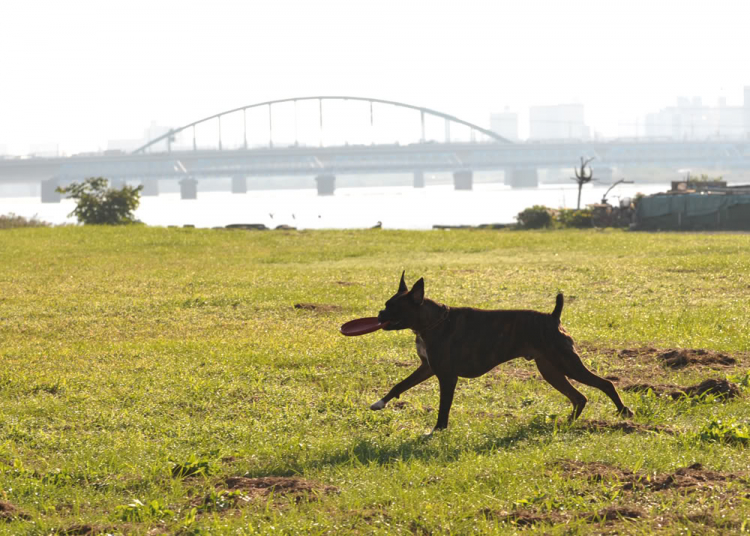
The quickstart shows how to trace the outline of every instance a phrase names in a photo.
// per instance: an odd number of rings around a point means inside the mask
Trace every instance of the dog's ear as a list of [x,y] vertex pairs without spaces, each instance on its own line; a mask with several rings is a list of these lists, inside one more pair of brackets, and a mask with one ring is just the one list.
[[409,291],[406,285],[404,277],[405,273],[405,270],[404,270],[401,277],[399,286],[398,290],[398,294]]
[[422,304],[424,300],[424,281],[421,277],[413,286],[410,292],[412,300],[418,305]]

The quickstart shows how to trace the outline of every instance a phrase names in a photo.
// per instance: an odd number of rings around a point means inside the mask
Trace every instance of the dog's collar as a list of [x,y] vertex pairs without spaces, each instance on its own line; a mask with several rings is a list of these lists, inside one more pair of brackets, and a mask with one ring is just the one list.
[[423,330],[422,332],[430,331],[435,328],[442,323],[447,319],[450,311],[450,307],[446,305],[442,305],[443,309],[443,312],[438,320]]

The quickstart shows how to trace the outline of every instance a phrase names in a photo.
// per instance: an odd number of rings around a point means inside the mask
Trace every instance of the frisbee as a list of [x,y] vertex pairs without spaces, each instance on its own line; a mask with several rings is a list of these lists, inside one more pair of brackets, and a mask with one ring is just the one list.
[[352,320],[344,324],[339,328],[341,333],[346,336],[355,336],[362,335],[376,331],[388,325],[388,322],[380,323],[376,317],[369,317]]

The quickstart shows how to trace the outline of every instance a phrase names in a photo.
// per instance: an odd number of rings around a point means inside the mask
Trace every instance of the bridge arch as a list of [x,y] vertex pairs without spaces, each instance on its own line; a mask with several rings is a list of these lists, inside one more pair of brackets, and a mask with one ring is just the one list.
[[133,154],[143,153],[148,148],[162,141],[167,141],[168,151],[174,135],[206,122],[214,120],[221,120],[221,117],[238,112],[266,106],[270,107],[275,104],[300,101],[319,100],[322,107],[322,101],[327,100],[359,101],[372,103],[384,104],[419,111],[421,115],[422,127],[424,133],[424,116],[429,115],[441,118],[445,120],[466,126],[473,130],[485,135],[495,141],[505,143],[512,143],[511,141],[491,131],[473,123],[463,120],[455,116],[432,109],[395,101],[375,98],[350,96],[309,96],[280,99],[262,102],[232,109],[215,114],[171,130],[165,134],[154,139],[134,150]]

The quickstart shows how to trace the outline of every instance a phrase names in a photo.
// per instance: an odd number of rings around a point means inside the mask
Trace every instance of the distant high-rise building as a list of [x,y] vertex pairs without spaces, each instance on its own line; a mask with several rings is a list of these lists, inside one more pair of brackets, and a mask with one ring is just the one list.
[[744,120],[745,136],[750,139],[750,86],[744,86]]
[[509,112],[507,107],[504,112],[498,113],[491,113],[490,118],[490,129],[499,135],[509,140],[514,141],[518,141],[518,113]]
[[705,106],[699,97],[694,97],[690,99],[683,97],[677,98],[677,106],[668,107],[654,113],[647,114],[645,124],[646,137],[677,139],[728,139],[745,137],[748,131],[750,117],[747,112],[750,99],[749,88],[745,87],[745,107],[727,106],[724,98],[719,99],[717,107]]
[[582,104],[563,104],[547,106],[535,106],[530,108],[529,139],[541,140],[570,139],[580,140],[589,138],[590,130],[584,123],[584,108]]

